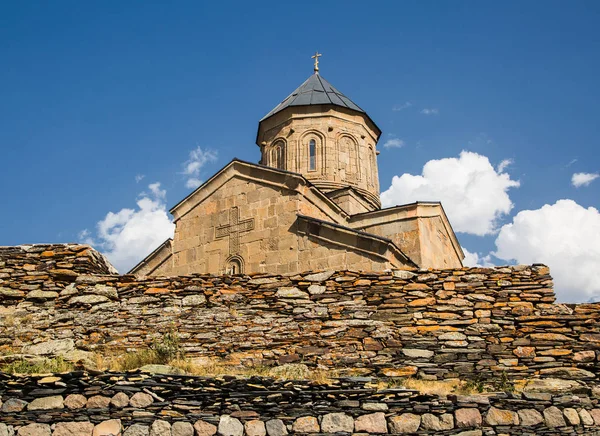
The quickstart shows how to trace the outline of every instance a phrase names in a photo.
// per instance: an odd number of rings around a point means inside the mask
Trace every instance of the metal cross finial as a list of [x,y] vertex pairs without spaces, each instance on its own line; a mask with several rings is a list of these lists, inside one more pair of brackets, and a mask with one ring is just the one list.
[[314,55],[310,58],[315,59],[314,66],[314,72],[317,73],[318,73],[319,69],[319,65],[318,67],[319,61],[319,57],[323,55],[317,52],[319,51],[316,51],[315,55]]

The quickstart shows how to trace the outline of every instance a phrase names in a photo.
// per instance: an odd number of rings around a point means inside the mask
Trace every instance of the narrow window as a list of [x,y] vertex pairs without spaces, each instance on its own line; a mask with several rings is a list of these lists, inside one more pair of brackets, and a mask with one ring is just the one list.
[[309,171],[315,171],[316,169],[316,143],[314,139],[311,139],[309,143]]
[[240,274],[242,273],[242,265],[240,260],[236,258],[234,258],[229,261],[227,268],[226,273],[231,275]]

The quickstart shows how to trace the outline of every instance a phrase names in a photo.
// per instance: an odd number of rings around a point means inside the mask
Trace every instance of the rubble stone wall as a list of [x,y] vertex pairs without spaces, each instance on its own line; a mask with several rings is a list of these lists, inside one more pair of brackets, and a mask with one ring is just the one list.
[[43,436],[100,436],[104,435],[143,436],[284,436],[288,434],[428,434],[470,436],[495,435],[600,435],[600,410],[598,400],[581,392],[576,395],[525,394],[521,395],[506,394],[433,396],[402,389],[375,389],[367,378],[338,379],[327,384],[303,381],[281,381],[265,378],[238,379],[234,377],[214,378],[136,373],[109,373],[92,376],[82,372],[48,376],[33,376],[23,377],[0,375],[0,435]]
[[85,267],[83,272],[78,260],[89,247],[65,246],[34,246],[36,249],[0,248],[0,354],[63,355],[75,361],[92,352],[106,353],[145,348],[167,331],[175,328],[188,357],[199,359],[220,359],[231,364],[264,364],[303,363],[311,367],[332,368],[351,374],[386,376],[416,376],[427,379],[445,379],[451,377],[495,379],[505,377],[515,379],[552,378],[597,382],[600,351],[600,304],[556,305],[548,268],[542,265],[488,268],[377,272],[329,271],[290,276],[273,275],[235,276],[191,275],[187,276],[142,278],[104,274],[106,266]]

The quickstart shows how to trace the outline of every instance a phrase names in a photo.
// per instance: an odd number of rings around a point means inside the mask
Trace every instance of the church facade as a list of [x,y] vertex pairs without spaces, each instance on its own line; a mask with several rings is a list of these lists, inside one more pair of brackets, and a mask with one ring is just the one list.
[[261,159],[259,164],[233,160],[170,210],[176,225],[174,237],[164,242],[129,272],[138,275],[181,275],[193,273],[235,274],[268,272],[281,274],[324,269],[342,269],[379,271],[392,268],[461,268],[464,255],[440,202],[420,202],[381,209],[376,148],[381,132],[365,111],[320,76],[316,62],[314,74],[259,122],[256,142],[260,149]]

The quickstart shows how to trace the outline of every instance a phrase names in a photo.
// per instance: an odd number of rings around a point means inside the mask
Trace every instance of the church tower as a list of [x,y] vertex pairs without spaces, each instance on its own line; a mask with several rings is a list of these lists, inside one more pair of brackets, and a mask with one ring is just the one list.
[[261,151],[261,164],[301,174],[349,214],[353,214],[380,209],[379,185],[376,147],[381,131],[364,110],[335,88],[319,74],[318,53],[313,56],[315,60],[314,73],[290,95],[260,120],[257,135],[257,143]]

